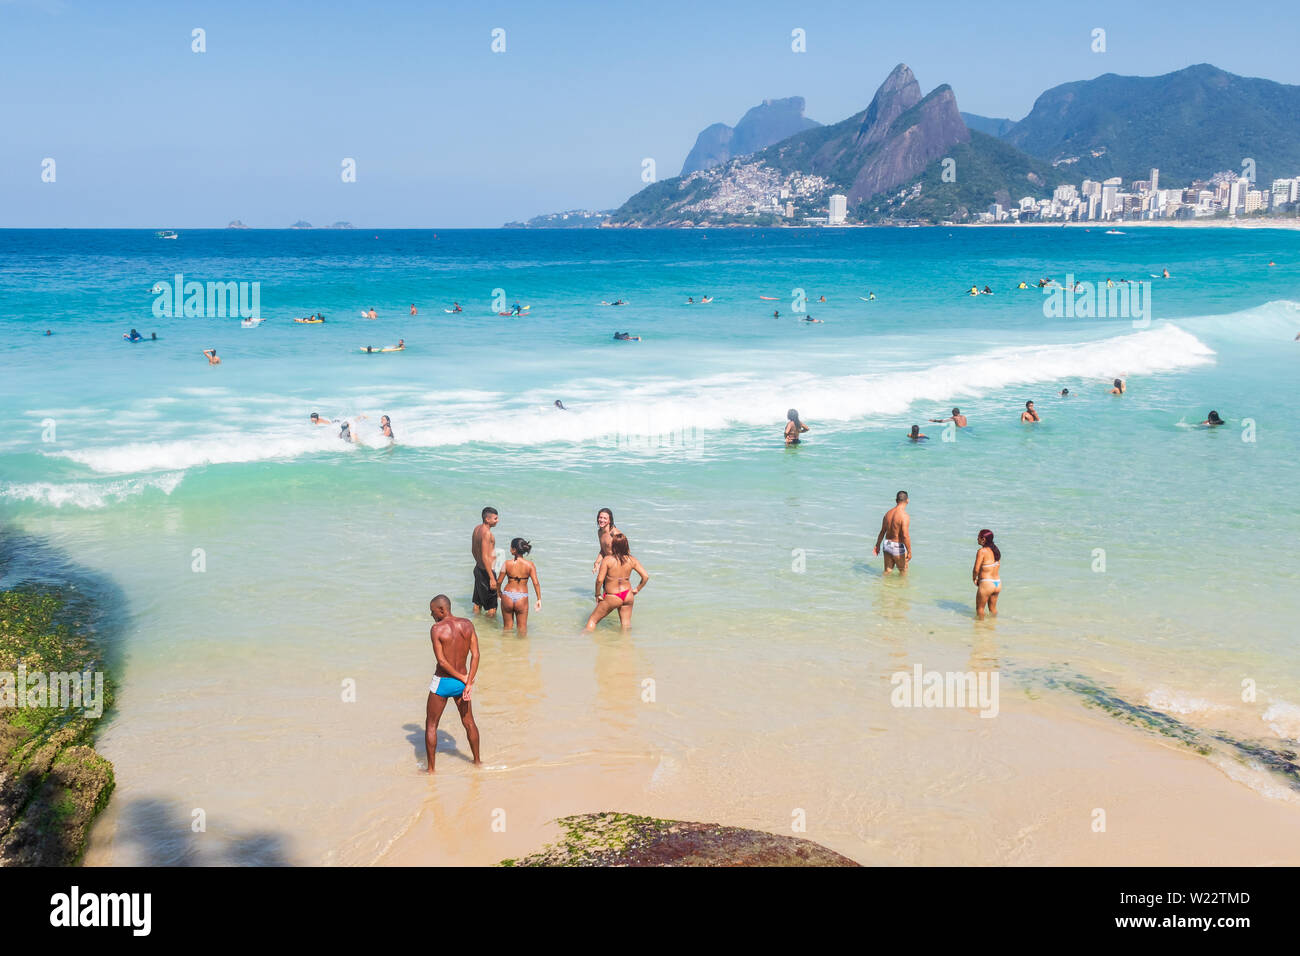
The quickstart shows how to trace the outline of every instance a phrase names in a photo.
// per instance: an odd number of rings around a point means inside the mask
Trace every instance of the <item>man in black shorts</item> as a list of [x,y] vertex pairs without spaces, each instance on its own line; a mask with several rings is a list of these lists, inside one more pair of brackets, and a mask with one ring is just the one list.
[[472,536],[472,553],[475,559],[473,596],[472,601],[474,614],[484,611],[489,617],[495,616],[498,603],[495,575],[493,568],[495,557],[495,541],[492,530],[499,521],[498,511],[491,507],[485,507],[481,512],[482,523],[474,529]]

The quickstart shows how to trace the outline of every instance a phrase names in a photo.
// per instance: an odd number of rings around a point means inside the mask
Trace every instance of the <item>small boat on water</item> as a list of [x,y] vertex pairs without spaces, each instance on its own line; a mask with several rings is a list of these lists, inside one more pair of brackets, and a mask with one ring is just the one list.
[[175,231],[169,230],[163,230],[156,233],[156,238],[167,239],[178,239],[179,237]]
[[1109,229],[1111,230],[1106,230],[1104,234],[1109,235],[1123,235],[1126,233],[1119,230],[1113,229]]

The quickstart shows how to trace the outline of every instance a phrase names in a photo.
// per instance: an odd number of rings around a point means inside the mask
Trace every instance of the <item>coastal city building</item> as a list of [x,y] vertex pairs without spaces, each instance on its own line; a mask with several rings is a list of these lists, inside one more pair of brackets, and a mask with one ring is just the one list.
[[844,223],[846,219],[847,203],[847,198],[841,194],[834,194],[829,197],[829,214],[828,219],[830,225],[839,225]]

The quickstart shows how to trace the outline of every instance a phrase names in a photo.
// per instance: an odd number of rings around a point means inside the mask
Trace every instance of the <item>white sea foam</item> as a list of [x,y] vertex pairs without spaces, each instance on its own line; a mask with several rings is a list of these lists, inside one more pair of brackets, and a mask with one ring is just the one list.
[[1283,701],[1274,701],[1262,716],[1262,719],[1278,737],[1286,739],[1300,743],[1300,706]]
[[1188,715],[1201,715],[1206,716],[1226,711],[1230,708],[1203,699],[1163,688],[1157,688],[1148,693],[1146,701],[1148,706],[1167,714]]
[[[928,365],[898,362],[867,374],[829,377],[805,373],[734,373],[682,380],[665,377],[637,382],[611,382],[593,394],[590,379],[559,390],[566,395],[567,412],[552,408],[548,393],[533,391],[509,399],[477,393],[425,394],[410,404],[400,402],[370,411],[370,418],[353,428],[365,444],[381,444],[376,425],[380,410],[392,416],[401,446],[440,449],[474,442],[531,447],[554,443],[619,443],[621,447],[658,447],[657,439],[692,441],[700,434],[738,426],[767,426],[784,421],[786,408],[794,405],[819,423],[856,423],[902,413],[914,402],[944,402],[1040,383],[1136,376],[1212,363],[1214,352],[1194,336],[1171,324],[1152,329],[1083,343],[1000,348]],[[102,473],[124,474],[349,451],[332,427],[308,431],[305,422],[286,414],[284,424],[255,432],[243,431],[185,439],[100,446],[54,453]],[[324,412],[333,406],[356,408],[355,397],[318,403]]]
[[169,496],[183,480],[183,473],[170,473],[144,478],[102,482],[78,482],[62,483],[40,482],[7,484],[0,488],[0,498],[18,501],[29,501],[61,508],[66,505],[86,509],[95,509],[142,494],[152,489]]

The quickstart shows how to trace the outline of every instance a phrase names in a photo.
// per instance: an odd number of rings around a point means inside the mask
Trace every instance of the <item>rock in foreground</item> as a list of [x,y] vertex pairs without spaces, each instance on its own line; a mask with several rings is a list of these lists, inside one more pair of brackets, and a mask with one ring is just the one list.
[[557,821],[565,831],[561,840],[525,858],[501,861],[503,866],[680,866],[703,867],[750,866],[855,866],[859,864],[812,841],[742,828],[662,819],[609,812],[564,817]]

